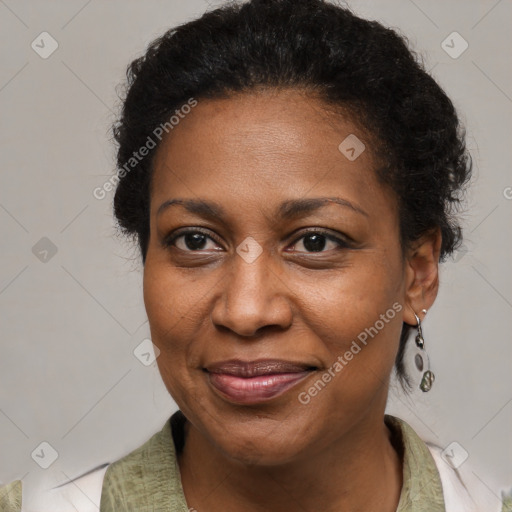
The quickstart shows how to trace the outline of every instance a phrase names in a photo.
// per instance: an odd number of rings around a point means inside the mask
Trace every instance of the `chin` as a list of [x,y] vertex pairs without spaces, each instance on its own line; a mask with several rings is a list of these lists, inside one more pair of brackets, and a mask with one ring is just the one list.
[[263,438],[244,435],[246,436],[240,437],[232,436],[217,445],[226,456],[232,460],[244,465],[263,466],[280,466],[291,462],[300,457],[303,446],[298,446],[296,442],[290,442],[290,440],[269,438],[268,436]]
[[310,436],[314,435],[314,431],[304,419],[296,418],[278,419],[254,411],[252,416],[245,414],[229,418],[219,416],[219,425],[213,425],[210,419],[206,416],[205,420],[210,422],[206,425],[207,434],[211,441],[226,457],[245,465],[273,466],[286,464],[301,457],[307,451],[310,444]]

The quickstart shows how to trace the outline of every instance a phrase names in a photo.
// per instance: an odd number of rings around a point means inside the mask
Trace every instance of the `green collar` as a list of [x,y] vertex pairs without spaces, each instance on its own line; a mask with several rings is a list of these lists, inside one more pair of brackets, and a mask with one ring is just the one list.
[[22,499],[22,480],[15,480],[6,485],[0,486],[0,511],[5,512],[17,512],[21,511]]
[[[140,512],[148,512],[156,510],[168,512],[188,512],[189,510],[184,496],[176,454],[176,449],[183,441],[183,428],[184,416],[178,410],[165,424],[161,430],[155,434],[143,445],[109,466],[105,475],[102,491],[100,512],[115,512],[121,510],[136,510]],[[441,482],[437,468],[427,446],[406,422],[393,416],[385,415],[385,421],[393,433],[395,439],[403,449],[403,485],[398,507],[396,512],[444,512],[445,508]]]
[[434,460],[426,444],[405,421],[390,415],[385,415],[385,422],[392,431],[398,438],[403,450],[403,484],[398,507],[396,512],[445,512],[445,506],[440,476]]

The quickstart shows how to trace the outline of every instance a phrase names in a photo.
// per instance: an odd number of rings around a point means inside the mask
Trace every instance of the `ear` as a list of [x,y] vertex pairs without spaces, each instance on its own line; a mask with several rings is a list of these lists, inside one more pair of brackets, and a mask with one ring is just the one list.
[[439,260],[442,237],[440,227],[435,229],[423,236],[411,246],[406,255],[406,269],[405,308],[403,321],[416,327],[417,323],[414,313],[415,312],[422,321],[424,317],[423,309],[429,310],[436,298],[439,286]]

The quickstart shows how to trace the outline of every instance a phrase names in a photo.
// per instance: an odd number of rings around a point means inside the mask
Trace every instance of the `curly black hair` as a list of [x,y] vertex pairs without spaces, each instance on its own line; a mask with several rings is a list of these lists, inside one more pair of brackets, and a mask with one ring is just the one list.
[[[149,205],[153,157],[159,146],[152,136],[156,127],[165,125],[169,130],[169,117],[196,98],[219,98],[263,88],[293,88],[313,92],[329,107],[355,113],[354,117],[377,142],[374,150],[383,164],[375,171],[380,181],[395,190],[399,208],[401,241],[403,249],[433,229],[440,228],[442,236],[440,262],[460,245],[462,235],[455,214],[471,174],[471,159],[465,144],[465,134],[452,103],[443,90],[428,73],[403,36],[377,22],[361,19],[345,8],[323,0],[251,0],[244,3],[230,3],[206,13],[200,18],[171,29],[150,44],[145,54],[131,63],[127,71],[126,92],[119,121],[112,127],[117,145],[118,182],[114,199],[114,212],[121,230],[138,241],[144,264],[149,238]],[[404,350],[411,326],[404,322],[395,367],[402,387],[410,387],[403,363]],[[146,158],[133,158],[142,147],[148,148]]]

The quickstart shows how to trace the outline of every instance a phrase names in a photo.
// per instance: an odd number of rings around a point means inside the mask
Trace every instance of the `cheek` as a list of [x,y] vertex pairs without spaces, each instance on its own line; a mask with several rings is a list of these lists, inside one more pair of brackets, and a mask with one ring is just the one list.
[[181,272],[170,268],[166,261],[160,261],[148,252],[144,273],[144,301],[150,327],[152,343],[160,350],[157,362],[162,379],[172,396],[178,401],[185,396],[195,395],[195,381],[198,363],[200,359],[199,346],[195,342],[200,339],[199,333],[208,317],[204,300],[213,285],[192,277],[183,276]]
[[335,319],[324,325],[317,333],[322,339],[329,353],[331,375],[335,375],[334,381],[343,395],[354,397],[359,391],[368,390],[374,387],[379,387],[387,382],[392,369],[398,348],[400,334],[402,327],[401,312],[404,306],[398,301],[388,300],[373,305],[372,309],[366,301],[365,307],[345,304],[343,312]]
[[300,282],[300,294],[305,302],[300,309],[306,315],[304,319],[326,344],[334,355],[344,351],[347,343],[361,335],[364,342],[364,333],[369,329],[375,334],[374,327],[377,322],[378,337],[393,340],[400,334],[404,292],[404,273],[398,261],[381,258],[377,253],[369,253],[354,259],[354,263],[324,278],[305,279]]
[[172,376],[178,374],[184,366],[187,348],[183,332],[187,325],[187,318],[189,314],[194,312],[193,299],[187,292],[187,288],[176,283],[172,273],[163,266],[155,262],[148,256],[144,270],[144,301],[150,327],[152,343],[160,350],[157,362],[162,377],[167,386]]
[[340,321],[338,325],[331,324],[331,328],[338,328],[338,337],[331,334],[327,342],[331,362],[330,366],[308,382],[307,386],[300,390],[297,399],[302,405],[301,416],[303,420],[322,417],[326,425],[341,425],[347,429],[372,410],[379,409],[385,406],[391,372],[395,361],[399,337],[402,325],[400,309],[400,304],[396,302],[383,310],[384,317],[388,322],[372,315],[362,315],[356,320]]
[[403,300],[403,272],[396,260],[394,264],[381,260],[356,267],[341,273],[329,281],[328,286],[324,287],[321,300],[315,297],[313,286],[308,291],[311,298],[309,316],[306,321],[322,341],[329,354],[331,373],[326,378],[331,391],[328,395],[337,402],[355,403],[370,395],[387,384],[392,370],[398,349],[404,307]]
[[184,328],[192,316],[196,314],[198,301],[202,288],[201,283],[185,279],[169,267],[165,262],[153,257],[148,256],[144,270],[144,283],[143,287],[145,308],[148,316],[149,323],[156,338],[155,342],[163,343],[167,339],[172,339],[174,334]]

